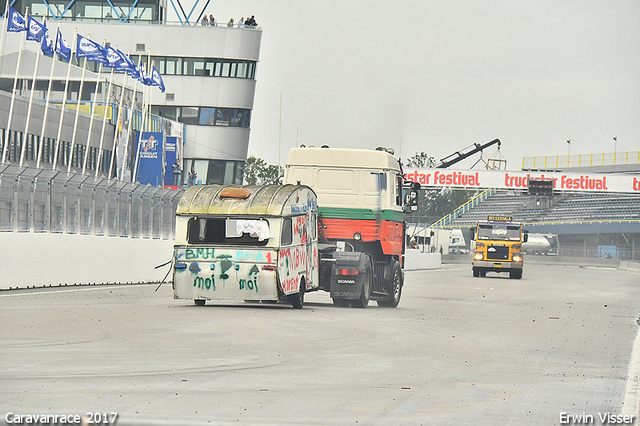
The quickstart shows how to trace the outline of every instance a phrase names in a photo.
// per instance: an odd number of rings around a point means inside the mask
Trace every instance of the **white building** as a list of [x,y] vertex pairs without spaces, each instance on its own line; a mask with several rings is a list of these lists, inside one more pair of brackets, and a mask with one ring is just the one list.
[[[202,184],[228,184],[241,182],[247,154],[262,32],[260,28],[253,28],[222,25],[214,26],[180,22],[166,23],[166,0],[142,1],[125,3],[80,0],[69,3],[51,3],[41,0],[17,0],[12,6],[24,16],[27,7],[36,19],[42,23],[44,14],[53,42],[58,25],[69,44],[74,47],[74,31],[98,43],[104,42],[126,53],[130,51],[134,62],[146,63],[149,56],[162,76],[166,89],[165,94],[156,88],[151,89],[151,113],[181,123],[184,146],[182,184],[187,182],[187,173],[193,166]],[[14,164],[18,163],[23,141],[31,81],[33,77],[36,54],[40,54],[39,43],[27,40],[22,54],[17,94],[8,141],[6,160]],[[112,154],[115,117],[109,120],[99,166],[96,161],[100,143],[101,118],[96,118],[87,148],[87,133],[90,114],[81,112],[71,164],[73,170],[81,170],[85,154],[89,156],[87,171],[98,169],[106,174]],[[0,62],[0,148],[6,131],[11,93],[23,33],[7,33]],[[35,95],[28,132],[25,160],[27,164],[36,164],[47,88],[52,58],[40,55]],[[88,62],[81,100],[105,102],[109,74],[102,73],[98,95],[94,95],[99,63]],[[47,119],[41,167],[51,167],[61,107],[52,104]],[[66,169],[73,137],[74,114],[66,110],[60,145],[58,168]],[[61,102],[68,65],[55,55],[54,80],[52,99]],[[115,106],[120,101],[121,83],[125,80],[125,105],[130,104],[135,81],[117,72],[113,82],[117,86],[108,100]],[[73,60],[68,99],[75,103],[78,97],[83,61]],[[142,107],[142,85],[138,83],[135,110]],[[131,159],[135,152],[134,147],[128,151]],[[139,125],[134,118],[134,128]]]

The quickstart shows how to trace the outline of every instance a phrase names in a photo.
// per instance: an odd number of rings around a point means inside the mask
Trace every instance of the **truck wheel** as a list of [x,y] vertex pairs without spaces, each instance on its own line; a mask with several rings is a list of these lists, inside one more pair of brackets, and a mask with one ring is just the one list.
[[522,270],[520,269],[516,269],[518,270],[512,270],[509,272],[510,276],[510,279],[521,279],[522,277]]
[[356,308],[366,308],[368,305],[372,289],[373,273],[373,267],[370,258],[366,261],[365,272],[365,276],[362,288],[362,291],[359,299],[351,301],[351,305]]
[[387,284],[387,289],[389,293],[389,301],[378,301],[378,305],[382,307],[387,307],[396,308],[398,305],[401,297],[403,281],[402,270],[398,261],[395,261],[391,268],[391,274],[389,282]]
[[295,309],[300,309],[303,307],[304,303],[304,289],[305,285],[304,280],[301,280],[299,291],[298,293],[292,294],[287,296],[287,297],[289,301]]
[[474,268],[473,269],[473,277],[480,277],[480,271],[478,269]]
[[206,300],[204,299],[194,299],[194,301],[195,305],[200,306],[204,306],[206,302]]

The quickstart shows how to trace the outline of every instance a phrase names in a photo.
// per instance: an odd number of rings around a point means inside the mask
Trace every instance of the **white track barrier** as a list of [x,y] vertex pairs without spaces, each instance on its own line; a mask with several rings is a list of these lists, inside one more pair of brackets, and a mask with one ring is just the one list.
[[0,289],[21,288],[86,284],[132,283],[160,282],[168,271],[169,265],[156,269],[155,267],[171,260],[174,240],[126,238],[69,234],[0,232]]

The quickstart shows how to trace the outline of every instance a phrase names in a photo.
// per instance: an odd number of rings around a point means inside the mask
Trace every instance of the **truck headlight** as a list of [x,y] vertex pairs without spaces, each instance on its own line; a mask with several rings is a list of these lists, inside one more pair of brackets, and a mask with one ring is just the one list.
[[519,262],[522,261],[522,257],[519,255],[514,255],[513,257],[513,261],[515,262]]
[[353,237],[355,241],[361,241],[362,238],[360,233],[358,232],[356,232]]
[[483,258],[483,253],[479,252],[475,252],[477,253],[474,253],[474,260],[482,260]]

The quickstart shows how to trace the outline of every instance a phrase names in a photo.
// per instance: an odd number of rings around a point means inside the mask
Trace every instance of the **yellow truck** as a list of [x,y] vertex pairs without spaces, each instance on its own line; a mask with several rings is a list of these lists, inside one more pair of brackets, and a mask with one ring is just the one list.
[[522,243],[528,241],[527,231],[523,230],[522,223],[512,222],[512,217],[506,216],[488,216],[487,221],[478,222],[472,233],[472,268],[474,277],[485,277],[487,272],[508,272],[511,279],[522,279],[523,267]]

